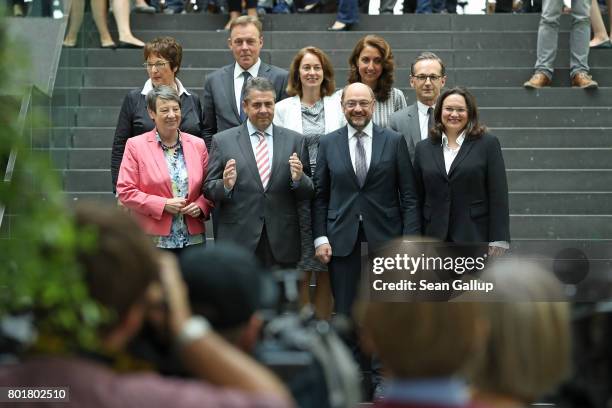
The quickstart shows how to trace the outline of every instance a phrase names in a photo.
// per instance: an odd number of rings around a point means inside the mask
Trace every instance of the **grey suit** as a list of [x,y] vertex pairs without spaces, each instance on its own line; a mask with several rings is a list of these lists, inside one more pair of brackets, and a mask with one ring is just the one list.
[[[305,146],[303,136],[288,129],[273,126],[273,155],[271,177],[265,190],[260,179],[246,123],[240,126],[216,134],[212,141],[211,159],[204,187],[204,195],[214,202],[218,220],[217,239],[233,241],[255,252],[261,238],[264,226],[272,254],[277,262],[286,264],[296,263],[300,258],[300,236],[297,211],[298,201],[311,199],[314,194],[313,184],[310,177],[308,150]],[[297,152],[304,167],[304,174],[296,188],[292,187],[288,159],[293,152]],[[235,186],[229,194],[225,192],[223,181],[223,171],[229,159],[236,159],[237,178]]]
[[406,141],[412,162],[414,162],[414,153],[416,144],[421,141],[421,134],[417,102],[392,114],[389,121],[389,127],[394,130],[403,135]]
[[[207,146],[210,150],[212,137],[217,133],[241,125],[240,114],[235,102],[234,77],[234,72],[235,62],[217,70],[206,77],[204,85],[203,102],[202,106],[203,114],[203,136]],[[274,86],[276,93],[276,102],[277,102],[287,97],[286,92],[288,71],[262,62],[259,69],[258,77],[263,77],[269,79]]]

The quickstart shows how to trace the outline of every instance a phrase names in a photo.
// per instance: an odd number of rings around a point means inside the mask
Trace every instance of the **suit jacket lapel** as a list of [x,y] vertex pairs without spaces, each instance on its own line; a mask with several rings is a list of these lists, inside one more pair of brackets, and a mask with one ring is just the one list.
[[240,118],[239,111],[237,108],[235,100],[235,93],[233,71],[234,73],[234,64],[229,64],[231,65],[226,66],[224,75],[226,79],[223,81],[225,85],[225,90],[227,97],[226,101],[229,101],[238,123],[240,123]]
[[349,150],[348,133],[348,129],[345,124],[337,139],[337,143],[338,151],[340,155],[340,160],[344,163],[347,168],[348,174],[351,174],[351,178],[356,187],[359,188],[359,184],[353,167]]
[[172,188],[171,184],[170,175],[163,150],[159,145],[156,136],[156,129],[150,132],[147,138],[147,144],[149,151],[157,169],[162,177],[166,181],[164,184],[167,190],[166,193],[168,193],[171,198],[173,195]]
[[188,191],[193,191],[194,187],[193,185],[195,176],[198,172],[198,167],[201,167],[201,162],[198,158],[197,153],[192,143],[189,139],[181,137],[181,143],[187,171],[188,177]]
[[181,114],[182,118],[181,125],[188,116],[188,114],[192,111],[194,107],[191,98],[185,93],[180,96],[181,102]]
[[472,140],[470,140],[466,138],[462,144],[456,157],[452,163],[448,174],[450,178],[454,170],[469,153],[472,148],[474,144]]
[[252,175],[257,182],[258,186],[263,190],[263,186],[261,180],[254,155],[249,133],[245,122],[240,128],[237,137],[238,144],[246,161],[247,166]]
[[441,143],[431,141],[431,138],[427,143],[431,144],[430,146],[433,158],[441,174],[448,180],[448,176],[446,170],[443,151]]
[[413,140],[415,146],[421,141],[421,137],[420,120],[419,116],[417,102],[411,106],[410,113],[411,118],[410,122],[412,128],[410,133]]
[[372,148],[370,165],[368,171],[364,185],[366,184],[370,178],[373,171],[378,164],[380,160],[383,150],[387,140],[387,137],[381,128],[376,125],[373,126],[372,144]]
[[288,140],[282,132],[279,127],[273,125],[273,133],[272,137],[273,147],[273,154],[271,172],[270,176],[270,180],[267,186],[268,189],[274,179],[275,175],[281,174],[281,167],[283,163],[289,160],[289,156],[294,152],[288,152],[287,145]]

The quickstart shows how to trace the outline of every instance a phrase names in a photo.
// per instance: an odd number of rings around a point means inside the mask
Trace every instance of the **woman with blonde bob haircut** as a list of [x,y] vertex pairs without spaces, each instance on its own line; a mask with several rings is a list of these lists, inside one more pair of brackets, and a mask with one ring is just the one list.
[[[334,71],[327,55],[319,48],[308,46],[298,51],[291,64],[289,72],[287,92],[290,97],[279,102],[275,106],[274,124],[297,132],[304,135],[306,144],[309,150],[311,171],[314,172],[320,138],[344,125],[344,118],[339,100],[332,95],[335,89]],[[331,317],[332,305],[331,289],[327,267],[314,258],[314,244],[311,227],[310,201],[300,203],[299,213],[302,256],[297,268],[305,273],[301,288],[302,303],[310,303],[309,285],[312,272],[317,274],[317,282],[313,302],[318,318],[327,319]]]
[[569,375],[570,371],[571,334],[570,329],[570,313],[568,303],[560,301],[564,299],[560,285],[553,275],[536,264],[516,260],[512,262],[506,261],[497,264],[485,273],[484,279],[493,281],[495,288],[496,302],[486,302],[485,313],[489,320],[490,332],[484,363],[475,375],[474,382],[475,391],[474,400],[494,408],[527,406],[546,393],[550,391]]

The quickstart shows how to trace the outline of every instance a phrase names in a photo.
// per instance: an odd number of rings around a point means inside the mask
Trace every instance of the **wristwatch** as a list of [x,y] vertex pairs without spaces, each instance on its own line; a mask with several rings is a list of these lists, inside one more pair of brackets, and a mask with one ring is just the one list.
[[207,319],[201,316],[196,315],[189,318],[184,324],[176,337],[176,341],[179,347],[183,347],[207,335],[211,330],[211,326]]

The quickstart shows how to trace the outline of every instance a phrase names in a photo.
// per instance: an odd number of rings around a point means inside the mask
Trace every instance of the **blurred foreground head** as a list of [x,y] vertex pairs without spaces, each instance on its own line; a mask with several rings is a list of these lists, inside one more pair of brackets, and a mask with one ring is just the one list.
[[184,252],[180,258],[181,271],[189,292],[189,300],[194,313],[206,317],[214,328],[229,341],[246,351],[251,351],[255,344],[262,322],[257,312],[266,305],[273,304],[277,296],[274,284],[252,253],[237,245],[230,243],[218,243],[206,248],[191,248]]
[[126,213],[115,208],[107,208],[96,205],[79,205],[75,210],[75,219],[77,227],[80,231],[93,234],[94,240],[86,249],[81,249],[78,254],[78,262],[82,267],[87,286],[92,297],[112,313],[113,320],[109,324],[110,328],[121,323],[128,317],[135,307],[145,306],[147,293],[152,283],[158,281],[158,255],[151,241],[139,228],[133,219]]
[[485,302],[485,313],[489,320],[490,332],[484,363],[475,378],[474,383],[478,390],[485,393],[518,400],[524,405],[535,401],[556,386],[570,374],[570,320],[568,303],[563,302],[551,302],[550,299],[561,299],[561,285],[554,275],[537,264],[514,259],[504,262],[498,262],[486,272],[486,279],[494,282],[498,302]]
[[380,357],[384,365],[395,379],[411,379],[441,377],[448,377],[463,373],[470,365],[486,340],[486,323],[482,317],[480,304],[470,302],[457,303],[437,302],[392,302],[384,303],[364,303],[357,307],[357,316],[367,336],[373,343],[374,350]]

